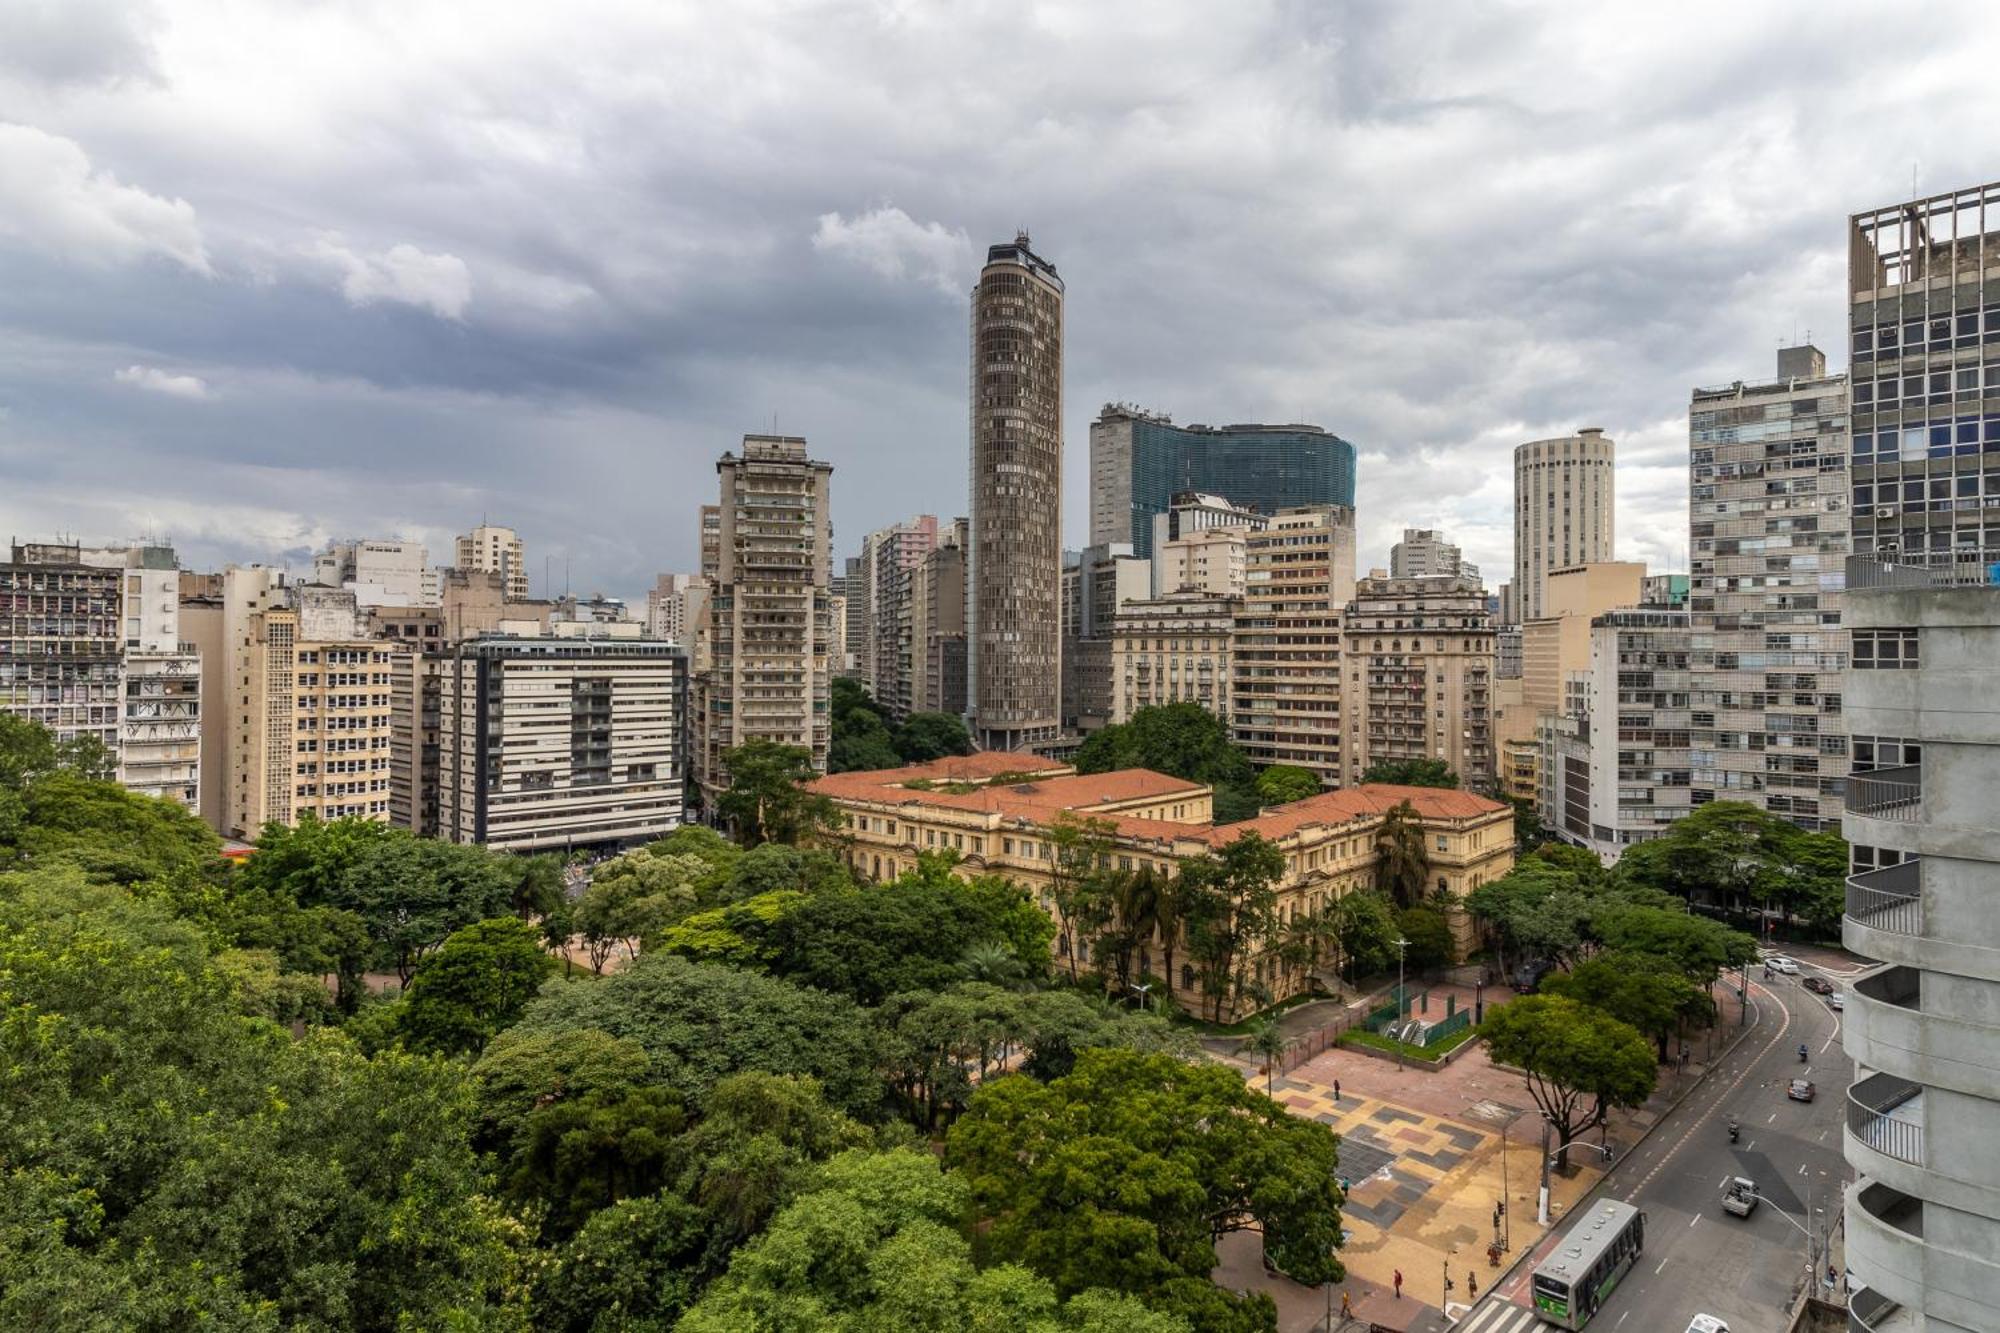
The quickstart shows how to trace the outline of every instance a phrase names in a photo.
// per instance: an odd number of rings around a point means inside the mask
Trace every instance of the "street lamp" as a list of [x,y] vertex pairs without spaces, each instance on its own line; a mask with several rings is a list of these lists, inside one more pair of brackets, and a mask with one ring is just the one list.
[[1551,1162],[1561,1157],[1571,1148],[1582,1148],[1600,1152],[1608,1162],[1614,1155],[1614,1150],[1605,1145],[1592,1145],[1581,1139],[1569,1139],[1557,1147],[1553,1153],[1547,1151],[1548,1137],[1554,1123],[1544,1113],[1544,1155],[1541,1166],[1541,1180],[1538,1203],[1538,1224],[1547,1227],[1551,1221],[1549,1212],[1550,1196],[1549,1169]]
[[[1399,961],[1397,996],[1397,1023],[1399,1028],[1407,1007],[1407,995],[1405,985],[1405,956],[1409,940],[1400,936],[1392,944],[1398,949]],[[1399,1071],[1404,1066],[1401,1035],[1393,1035]]]
[[1139,995],[1142,1013],[1146,1012],[1147,997],[1154,983],[1141,984],[1128,982],[1128,988],[1134,991]]

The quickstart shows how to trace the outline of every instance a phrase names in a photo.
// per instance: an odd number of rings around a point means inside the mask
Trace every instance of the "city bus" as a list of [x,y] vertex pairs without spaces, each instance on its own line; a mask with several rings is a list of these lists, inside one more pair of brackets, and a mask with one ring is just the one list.
[[1583,1329],[1597,1312],[1642,1251],[1645,1215],[1626,1203],[1607,1199],[1595,1202],[1572,1225],[1551,1256],[1534,1270],[1531,1286],[1534,1308],[1544,1321],[1566,1329]]

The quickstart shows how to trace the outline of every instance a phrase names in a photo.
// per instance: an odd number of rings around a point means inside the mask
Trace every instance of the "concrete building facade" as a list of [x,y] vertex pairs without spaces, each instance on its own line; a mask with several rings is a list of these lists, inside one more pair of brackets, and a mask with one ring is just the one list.
[[1124,602],[1113,620],[1111,639],[1111,722],[1126,723],[1139,708],[1183,702],[1197,703],[1227,724],[1231,716],[1232,645],[1236,621],[1243,608],[1243,597],[1184,590],[1163,596]]
[[1121,404],[1107,404],[1090,428],[1090,543],[1131,543],[1137,555],[1150,559],[1154,553],[1154,518],[1170,511],[1176,496],[1192,491],[1225,498],[1232,506],[1268,516],[1289,508],[1332,505],[1352,509],[1355,499],[1356,451],[1353,445],[1315,425],[1174,425],[1170,417]]
[[728,786],[725,752],[753,739],[806,748],[815,767],[823,770],[830,736],[831,558],[830,491],[832,464],[809,459],[804,438],[747,435],[740,455],[726,452],[717,463],[720,491],[717,575],[707,605],[707,667],[695,680],[694,771],[708,805]]
[[617,635],[579,624],[560,626],[556,635],[489,635],[459,643],[438,663],[439,837],[516,851],[624,848],[660,837],[681,824],[684,812],[682,744],[687,659],[684,649],[663,641]]
[[[1847,650],[1840,612],[1850,518],[1847,377],[1826,374],[1824,355],[1810,345],[1779,350],[1777,379],[1695,390],[1690,405],[1690,576],[1682,589],[1691,620],[1693,802],[1746,801],[1816,832],[1837,827],[1848,757],[1841,685]],[[1669,604],[1676,590],[1648,580],[1648,604]]]
[[1451,576],[1469,578],[1475,586],[1481,585],[1478,566],[1464,560],[1459,547],[1447,540],[1437,530],[1405,529],[1401,540],[1391,547],[1389,574],[1397,578]]
[[1597,427],[1584,427],[1574,435],[1524,443],[1514,450],[1514,505],[1515,551],[1512,585],[1515,611],[1523,622],[1544,616],[1547,579],[1555,570],[1614,560],[1614,442]]
[[1024,231],[1010,244],[991,246],[971,301],[971,357],[970,540],[968,548],[968,663],[971,725],[975,741],[984,748],[1020,751],[1058,736],[1061,720],[1060,619],[1064,285],[1054,266],[1034,252]]
[[1151,585],[1150,564],[1123,544],[1086,549],[1063,570],[1062,661],[1062,715],[1065,732],[1084,735],[1110,724],[1114,712],[1113,625],[1121,605],[1149,597]]
[[1656,837],[1691,810],[1689,630],[1688,612],[1661,607],[1612,610],[1591,619],[1589,668],[1566,678],[1564,703],[1558,715],[1541,718],[1540,813],[1545,826],[1552,834],[1589,849],[1610,865],[1630,846]]
[[1994,911],[2000,866],[2000,710],[1991,705],[1994,664],[2000,657],[2000,588],[1946,585],[1951,577],[1983,577],[1955,562],[1929,581],[1924,564],[1892,567],[1859,557],[1850,563],[1844,614],[1853,645],[1845,701],[1854,752],[1842,827],[1852,859],[1843,925],[1845,947],[1885,966],[1852,982],[1846,994],[1844,1050],[1855,1062],[1855,1082],[1846,1090],[1845,1156],[1855,1175],[1844,1196],[1845,1254],[1855,1282],[1849,1326],[1886,1333],[1908,1329],[1958,1333],[2000,1328],[2000,1129],[2000,912]]
[[1326,786],[1338,785],[1342,778],[1341,667],[1341,610],[1352,599],[1355,586],[1355,528],[1352,508],[1328,506],[1280,511],[1266,529],[1248,539],[1245,600],[1232,641],[1231,733],[1257,766],[1282,763],[1311,769]]
[[913,642],[921,658],[913,677],[912,710],[963,716],[967,707],[965,669],[966,618],[966,547],[969,540],[969,521],[961,516],[940,533],[938,544],[925,556],[912,575]]
[[892,718],[900,720],[910,713],[921,664],[919,614],[914,605],[914,574],[926,555],[937,546],[939,528],[936,516],[925,514],[870,534],[864,539],[862,561],[864,606],[863,629],[869,644],[864,684]]
[[332,542],[314,557],[313,582],[353,591],[362,606],[416,606],[438,604],[439,574],[428,563],[428,551],[423,543],[398,539],[360,539]]
[[1358,582],[1343,621],[1347,691],[1341,709],[1345,733],[1344,784],[1358,784],[1374,763],[1431,758],[1448,764],[1468,790],[1492,792],[1496,775],[1493,717],[1496,661],[1492,618],[1475,575],[1458,574],[1400,577],[1376,572]]

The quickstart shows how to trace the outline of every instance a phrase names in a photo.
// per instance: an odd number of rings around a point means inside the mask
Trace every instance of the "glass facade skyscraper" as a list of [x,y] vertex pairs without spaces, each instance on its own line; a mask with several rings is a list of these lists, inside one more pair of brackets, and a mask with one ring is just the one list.
[[1130,543],[1140,557],[1152,558],[1152,517],[1167,512],[1174,494],[1196,490],[1224,497],[1237,506],[1271,516],[1286,508],[1333,505],[1354,507],[1356,454],[1354,445],[1314,425],[1175,426],[1169,418],[1111,404],[1090,427],[1091,544]]

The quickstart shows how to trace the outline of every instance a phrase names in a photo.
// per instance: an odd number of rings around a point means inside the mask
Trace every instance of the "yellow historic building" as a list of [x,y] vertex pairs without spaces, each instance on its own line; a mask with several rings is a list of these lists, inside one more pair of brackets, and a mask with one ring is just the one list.
[[[1031,754],[986,752],[897,769],[832,775],[813,781],[810,789],[831,799],[844,817],[837,842],[852,867],[869,882],[884,882],[914,867],[919,853],[952,851],[964,874],[1001,873],[1025,885],[1046,905],[1058,853],[1049,833],[1060,815],[1102,822],[1118,869],[1172,874],[1184,858],[1208,855],[1250,831],[1271,840],[1286,860],[1276,910],[1283,927],[1375,882],[1378,832],[1389,810],[1407,802],[1423,834],[1430,888],[1459,896],[1506,873],[1515,862],[1512,808],[1463,791],[1370,784],[1337,790],[1266,810],[1254,820],[1216,826],[1209,787],[1141,768],[1089,775]],[[1268,946],[1251,973],[1279,1000],[1307,988],[1314,968],[1286,966]],[[1185,1006],[1200,1004],[1199,970],[1176,941],[1174,995]],[[1165,954],[1158,934],[1140,954],[1141,972]],[[1463,949],[1472,932],[1462,910],[1452,911],[1452,926]],[[1059,935],[1054,949],[1064,957],[1070,943]]]

